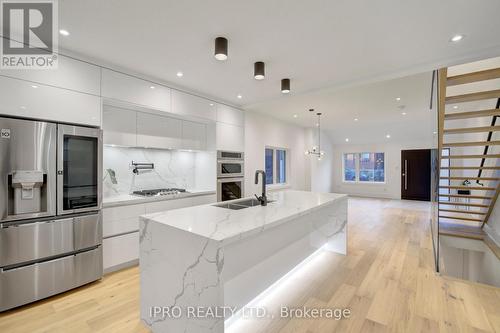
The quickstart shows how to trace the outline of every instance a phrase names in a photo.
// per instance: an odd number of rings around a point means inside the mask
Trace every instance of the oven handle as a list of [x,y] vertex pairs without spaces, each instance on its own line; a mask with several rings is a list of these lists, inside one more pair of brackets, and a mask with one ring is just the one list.
[[219,183],[230,182],[235,181],[239,181],[243,182],[244,181],[244,177],[235,177],[231,178],[218,178],[217,181]]

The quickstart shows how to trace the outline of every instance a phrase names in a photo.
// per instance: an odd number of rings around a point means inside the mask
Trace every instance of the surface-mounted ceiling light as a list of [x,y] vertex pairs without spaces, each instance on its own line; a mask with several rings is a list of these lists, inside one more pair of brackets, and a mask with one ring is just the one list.
[[263,80],[265,77],[265,66],[264,62],[260,61],[254,63],[254,78],[257,80]]
[[359,119],[358,118],[354,118],[354,121],[358,121]]
[[237,97],[238,99],[242,99],[243,96],[240,94],[238,94]]
[[183,72],[180,71],[176,73],[176,76],[179,77],[183,77]]
[[224,61],[227,60],[228,56],[228,41],[226,38],[222,37],[217,37],[215,40],[215,48],[214,55],[216,59],[220,61]]
[[388,138],[391,138],[391,136],[392,135],[388,134],[387,133],[386,138],[390,139]]
[[296,114],[293,115],[294,118],[298,118],[298,115]]
[[290,79],[286,78],[281,80],[281,92],[285,94],[290,93]]
[[347,138],[346,137],[345,142],[349,142],[349,138]]
[[402,98],[398,97],[397,96],[396,101],[400,101],[401,99]]
[[459,34],[455,35],[449,40],[452,42],[457,42],[461,41],[464,37],[463,35]]
[[150,89],[155,89],[155,86],[150,86]]
[[60,28],[59,33],[64,36],[69,36],[70,34],[67,30],[61,29]]

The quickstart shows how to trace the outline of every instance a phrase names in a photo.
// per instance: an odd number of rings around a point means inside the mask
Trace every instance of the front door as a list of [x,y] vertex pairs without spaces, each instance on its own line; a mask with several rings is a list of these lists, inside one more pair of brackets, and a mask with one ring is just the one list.
[[420,149],[418,150],[401,150],[401,168],[402,172],[401,181],[401,198],[408,200],[415,200],[430,201],[431,195],[431,149]]

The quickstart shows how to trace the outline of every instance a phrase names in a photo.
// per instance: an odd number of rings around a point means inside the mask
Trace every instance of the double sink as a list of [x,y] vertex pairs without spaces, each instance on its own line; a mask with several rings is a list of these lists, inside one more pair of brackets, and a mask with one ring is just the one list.
[[[234,210],[238,210],[252,207],[261,205],[260,201],[254,198],[250,198],[252,199],[245,199],[238,201],[233,201],[229,203],[225,203],[214,205],[214,207],[224,208]],[[268,200],[268,203],[274,202],[274,200]]]

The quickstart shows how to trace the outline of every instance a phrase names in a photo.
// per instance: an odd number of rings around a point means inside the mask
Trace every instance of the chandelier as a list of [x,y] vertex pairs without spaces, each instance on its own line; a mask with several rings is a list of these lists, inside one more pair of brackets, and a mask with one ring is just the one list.
[[[317,122],[316,124],[317,130],[318,144],[317,146],[313,146],[312,149],[309,150],[305,152],[306,155],[310,155],[317,156],[318,161],[320,161],[324,155],[325,153],[321,149],[321,117],[322,113],[318,112],[319,113],[316,113],[317,118]],[[311,115],[314,111],[314,109],[309,109]]]

